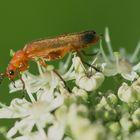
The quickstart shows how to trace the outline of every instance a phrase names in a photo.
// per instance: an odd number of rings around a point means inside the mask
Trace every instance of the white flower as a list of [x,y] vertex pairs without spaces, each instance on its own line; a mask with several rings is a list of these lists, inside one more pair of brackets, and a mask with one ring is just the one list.
[[[106,135],[105,130],[105,129],[102,125],[97,123],[98,124],[94,123],[96,124],[90,124],[92,123],[88,121],[90,120],[80,117],[78,117],[75,113],[74,115],[76,116],[70,116],[73,117],[69,124],[70,127],[74,138],[77,140],[86,140],[84,139],[93,140],[104,140]],[[73,124],[72,120],[73,120],[75,123]]]
[[10,139],[13,140],[40,140],[38,139],[43,140],[48,140],[47,135],[45,138],[43,137],[42,136],[38,131],[30,133],[29,133],[25,135],[20,136]]
[[[23,73],[22,80],[23,78],[25,84],[25,88],[29,97],[31,101],[32,102],[30,102],[23,98],[24,99],[14,99],[9,107],[8,106],[4,106],[4,107],[0,109],[0,118],[19,118],[20,120],[16,122],[14,126],[8,131],[7,135],[8,139],[12,137],[18,132],[26,137],[27,137],[28,134],[32,132],[33,127],[36,125],[37,128],[41,135],[42,135],[43,139],[46,139],[46,133],[44,132],[44,128],[45,128],[47,124],[53,124],[55,120],[55,118],[51,112],[62,105],[63,105],[64,99],[64,98],[59,91],[56,90],[57,87],[60,87],[60,91],[63,87],[64,85],[60,78],[52,71],[43,73],[43,71],[40,71],[40,75],[38,76],[31,75],[28,71],[24,75]],[[22,82],[18,80],[15,83],[16,88],[11,85],[10,86],[11,92],[19,90],[21,90],[22,86]],[[36,92],[36,101],[32,94]]]
[[[37,92],[40,89],[45,86],[47,88],[49,88],[53,86],[54,89],[58,84],[60,81],[60,79],[53,73],[55,72],[48,72],[50,71],[41,74],[41,75],[36,76],[32,74],[27,71],[28,72],[24,72],[23,76],[22,74],[22,78],[25,84],[26,83],[30,89],[30,92],[33,93]],[[23,90],[23,84],[21,80],[20,79],[16,81],[15,82],[15,87],[12,82],[9,86],[10,90],[11,93],[16,91]],[[53,84],[53,85],[50,84],[54,83]]]
[[134,113],[132,115],[132,119],[135,125],[139,127],[140,125],[140,108],[139,108],[137,109],[136,109]]
[[137,80],[132,83],[133,88],[136,90],[138,98],[139,101],[140,99],[140,76]]
[[25,98],[21,99],[16,98],[12,100],[10,106],[5,106],[5,105],[1,108],[0,109],[0,118],[17,118],[21,117],[22,118],[28,115],[28,109],[31,105],[32,104],[25,99],[23,99]]
[[48,130],[48,139],[51,140],[62,140],[62,139],[64,135],[65,125],[60,123],[61,122],[56,122],[52,125],[54,126],[51,126]]
[[134,71],[129,72],[131,73],[127,73],[121,74],[124,79],[131,81],[133,81],[139,77],[137,73]]
[[80,97],[84,100],[86,101],[88,97],[88,94],[85,90],[77,88],[78,87],[74,87],[72,90],[72,96],[76,97],[74,98]]
[[99,123],[94,123],[92,124],[88,118],[85,116],[88,116],[88,109],[83,105],[79,105],[79,106],[74,103],[73,104],[72,103],[68,109],[66,106],[63,106],[57,110],[56,115],[59,121],[69,128],[71,133],[72,137],[73,138],[77,140],[86,140],[84,139],[93,140],[104,140],[106,137],[106,131],[104,127]]
[[139,140],[140,138],[140,130],[138,130],[134,132],[130,135],[129,139],[130,137],[130,140]]
[[74,58],[72,60],[75,72],[76,73],[82,73],[86,71],[86,70],[82,62],[81,63],[81,59],[77,56],[74,56]]
[[127,83],[123,83],[119,89],[118,90],[118,97],[123,101],[129,103],[130,102],[134,102],[140,100],[140,79],[139,77],[136,81],[132,82],[132,83],[129,87]]
[[125,133],[131,131],[131,129],[132,129],[134,125],[132,121],[128,118],[131,116],[127,113],[125,114],[124,114],[122,118],[120,120],[120,124],[122,128]]
[[140,69],[140,65],[138,64],[134,66],[133,67],[133,62],[134,62],[138,55],[138,53],[140,49],[140,43],[139,43],[134,52],[132,56],[129,58],[125,56],[124,55],[124,50],[123,53],[120,49],[120,52],[114,52],[114,54],[112,48],[109,35],[109,31],[108,28],[106,28],[105,33],[105,39],[109,52],[109,56],[106,55],[104,51],[101,43],[100,42],[100,47],[101,51],[104,61],[103,63],[102,61],[101,67],[102,65],[103,72],[105,76],[113,76],[119,74],[121,74],[122,77],[127,80],[132,81],[138,78],[138,74],[137,73]]
[[97,89],[99,87],[100,87],[104,80],[104,75],[102,73],[98,72],[96,72],[96,73],[89,76],[87,74],[83,73],[77,74],[76,77],[76,85],[77,85],[81,88],[86,90],[87,91],[93,91]]
[[10,140],[40,140],[38,139],[45,140],[62,140],[62,139],[64,135],[64,125],[60,124],[59,122],[55,122],[52,126],[49,127],[48,132],[44,137],[39,131],[31,132],[24,134],[21,136],[15,137],[17,138],[13,138]]
[[[49,113],[55,109],[54,106],[55,103],[53,102],[52,104],[48,104],[45,102],[38,102],[34,104],[29,108],[28,107],[28,112],[29,112],[28,116],[27,116],[23,118],[21,118],[21,121],[15,123],[15,126],[10,129],[7,135],[9,137],[11,137],[17,133],[18,130],[21,133],[19,134],[23,134],[23,135],[28,133],[31,132],[32,129],[34,125],[40,124],[43,129],[45,127],[47,123],[49,124],[53,122],[54,121],[54,117]],[[56,99],[56,102],[58,102],[58,99]],[[61,104],[59,106],[63,104],[61,102]],[[51,108],[52,106],[52,110]]]
[[34,125],[39,124],[43,128],[48,124],[52,123],[54,120],[54,116],[50,112],[54,110],[63,104],[63,96],[58,96],[58,97],[51,99],[52,100],[48,102],[47,100],[39,100],[35,102],[31,103],[24,99],[17,99],[13,100],[10,106],[9,107],[5,107],[1,109],[0,110],[0,114],[1,118],[19,118],[22,120],[20,121],[16,121],[15,125],[9,131],[7,135],[7,137],[11,137],[17,133],[19,130],[20,134],[26,135],[24,134],[30,133]]
[[139,63],[133,66],[133,70],[137,72],[140,72],[140,61]]
[[73,59],[73,63],[75,71],[75,73],[76,85],[77,85],[81,88],[87,91],[93,91],[97,89],[102,84],[104,80],[104,76],[103,73],[99,72],[97,72],[93,69],[91,67],[87,70],[86,70],[79,57],[74,57]]
[[109,129],[114,133],[118,134],[119,133],[121,128],[120,129],[120,124],[117,122],[111,122],[109,125]]
[[111,105],[109,101],[109,104],[107,98],[103,96],[100,101],[96,106],[95,108],[96,112],[95,114],[96,118],[102,118],[102,120],[107,121],[109,120],[112,121],[110,120],[114,121],[117,117],[117,109],[116,111],[114,107],[112,103]]
[[133,86],[128,86],[128,84],[127,83],[123,83],[119,89],[118,90],[118,96],[120,99],[121,100],[128,103],[132,102],[136,102],[134,101],[138,100],[138,96],[137,92],[134,88]]
[[115,94],[111,94],[113,93],[110,94],[107,96],[107,100],[110,104],[115,105],[118,103],[118,99]]
[[117,57],[119,56],[114,56],[116,59],[117,60],[113,60],[113,62],[109,64],[105,63],[102,64],[103,72],[105,76],[114,76],[118,74],[121,74],[122,77],[127,80],[132,81],[133,81],[138,78],[138,74],[134,71],[135,69],[129,62],[128,60],[120,58],[116,58]]

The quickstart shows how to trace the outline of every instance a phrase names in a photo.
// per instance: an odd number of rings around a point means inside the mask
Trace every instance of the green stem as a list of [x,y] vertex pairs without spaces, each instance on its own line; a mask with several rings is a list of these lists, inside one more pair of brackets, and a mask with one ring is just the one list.
[[130,62],[133,63],[136,59],[140,50],[140,40],[139,42],[131,58],[130,57]]
[[113,58],[113,52],[111,43],[109,34],[109,30],[106,26],[105,31],[105,39],[109,52],[111,58]]
[[107,64],[111,64],[111,63],[105,53],[102,46],[102,40],[100,40],[100,47],[101,53],[103,57],[103,58]]

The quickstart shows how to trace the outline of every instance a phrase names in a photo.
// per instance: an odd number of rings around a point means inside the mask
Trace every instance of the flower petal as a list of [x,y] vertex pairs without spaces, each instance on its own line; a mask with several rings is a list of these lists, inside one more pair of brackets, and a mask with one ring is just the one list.
[[62,139],[64,135],[64,130],[65,126],[62,124],[58,122],[55,122],[54,125],[49,128],[48,133],[48,139],[51,140],[62,140]]

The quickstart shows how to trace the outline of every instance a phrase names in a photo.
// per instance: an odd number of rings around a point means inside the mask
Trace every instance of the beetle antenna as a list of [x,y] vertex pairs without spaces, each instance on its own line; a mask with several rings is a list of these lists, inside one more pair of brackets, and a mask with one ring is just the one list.
[[6,75],[5,73],[0,73],[0,84],[1,84]]

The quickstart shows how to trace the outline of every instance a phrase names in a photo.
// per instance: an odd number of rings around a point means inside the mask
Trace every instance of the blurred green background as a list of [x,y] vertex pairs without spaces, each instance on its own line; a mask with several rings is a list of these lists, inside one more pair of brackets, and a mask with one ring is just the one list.
[[[123,0],[68,0],[10,0],[1,0],[0,3],[0,72],[4,72],[8,64],[10,59],[9,50],[11,49],[15,50],[15,51],[25,46],[24,45],[28,42],[32,40],[44,37],[54,36],[59,34],[66,33],[82,31],[86,30],[93,29],[98,33],[104,33],[105,26],[108,26],[110,30],[111,38],[114,49],[116,51],[121,47],[125,47],[129,52],[133,51],[139,40],[140,34],[140,1],[138,0],[133,1]],[[14,94],[8,94],[8,84],[11,82],[6,78],[0,86],[0,101],[8,104],[12,98],[17,96]],[[2,124],[0,120],[0,126]]]

